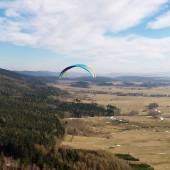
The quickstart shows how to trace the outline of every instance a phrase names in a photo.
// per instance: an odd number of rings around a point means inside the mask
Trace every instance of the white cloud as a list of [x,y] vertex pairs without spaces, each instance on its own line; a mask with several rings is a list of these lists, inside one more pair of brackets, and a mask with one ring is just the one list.
[[150,22],[148,24],[148,28],[155,29],[157,29],[170,28],[170,12],[167,12],[161,16],[157,17],[156,21]]
[[17,12],[12,9],[8,9],[7,11],[6,9],[5,15],[8,17],[19,17],[19,14]]
[[115,66],[114,62],[121,63],[139,64],[140,58],[152,60],[154,59],[163,61],[170,52],[168,45],[170,42],[170,38],[158,39],[144,38],[139,36],[131,35],[124,37],[113,37],[103,36],[106,32],[110,31],[114,33],[124,30],[137,25],[145,18],[154,14],[159,10],[161,6],[165,4],[169,0],[118,0],[95,0],[91,1],[85,0],[37,0],[36,1],[30,0],[19,0],[15,1],[0,2],[0,8],[5,9],[5,15],[0,17],[0,41],[8,41],[16,44],[47,48],[64,55],[68,57],[73,57],[81,61],[88,57],[89,57],[89,61],[98,65],[105,63],[109,64],[110,67]]

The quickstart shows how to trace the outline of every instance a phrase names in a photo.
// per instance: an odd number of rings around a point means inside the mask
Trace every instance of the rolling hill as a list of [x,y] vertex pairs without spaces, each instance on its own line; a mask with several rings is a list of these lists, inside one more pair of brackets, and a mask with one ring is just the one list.
[[[122,170],[124,169],[131,170],[131,168],[125,161],[121,160],[113,155],[102,151],[95,151],[79,150],[68,148],[63,148],[59,147],[61,141],[65,133],[65,128],[59,117],[63,114],[61,104],[63,107],[66,103],[59,102],[58,108],[54,105],[56,102],[53,97],[61,95],[66,95],[68,94],[59,89],[48,86],[43,82],[34,77],[24,75],[14,72],[2,69],[0,69],[0,169],[9,169],[9,165],[11,169],[25,169],[29,170],[33,169],[37,170],[41,169],[71,170],[76,170],[74,169],[83,170],[87,169],[96,170]],[[80,107],[86,107],[82,104],[75,105],[67,103],[69,109]],[[97,105],[96,108],[100,108]]]

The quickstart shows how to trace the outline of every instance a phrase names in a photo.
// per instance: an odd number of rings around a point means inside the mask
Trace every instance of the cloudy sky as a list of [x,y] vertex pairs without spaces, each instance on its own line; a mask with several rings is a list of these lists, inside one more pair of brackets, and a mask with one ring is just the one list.
[[65,67],[72,64],[79,63],[90,65],[98,73],[123,72],[137,73],[154,72],[166,72],[170,71],[170,0],[0,0],[0,68],[15,70],[38,70],[59,71]]

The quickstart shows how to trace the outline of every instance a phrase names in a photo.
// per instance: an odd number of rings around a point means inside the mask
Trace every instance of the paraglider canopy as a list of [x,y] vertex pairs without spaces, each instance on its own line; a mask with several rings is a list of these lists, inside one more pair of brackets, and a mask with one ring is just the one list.
[[97,76],[96,75],[93,69],[90,67],[83,64],[74,64],[76,65],[72,65],[65,68],[59,75],[59,79],[63,77],[66,72],[70,69],[74,67],[79,67],[86,70],[87,71],[88,71],[93,78]]

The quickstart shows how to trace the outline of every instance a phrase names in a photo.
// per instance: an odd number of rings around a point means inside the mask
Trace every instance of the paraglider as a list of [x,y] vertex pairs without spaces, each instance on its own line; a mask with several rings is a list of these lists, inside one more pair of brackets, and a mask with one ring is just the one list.
[[70,66],[65,68],[59,75],[59,79],[63,77],[66,72],[70,69],[74,67],[79,67],[86,70],[87,71],[88,71],[93,78],[97,76],[96,75],[93,69],[90,67],[83,64],[74,64],[76,65],[72,65]]

